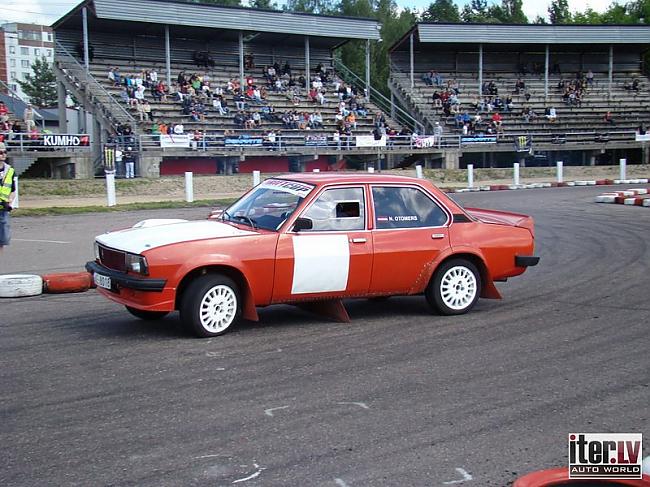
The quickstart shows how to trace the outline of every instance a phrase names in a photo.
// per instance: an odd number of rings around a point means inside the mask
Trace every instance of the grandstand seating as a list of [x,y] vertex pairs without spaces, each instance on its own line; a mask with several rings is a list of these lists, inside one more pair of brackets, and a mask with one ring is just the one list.
[[[239,79],[239,69],[234,65],[220,65],[208,68],[198,68],[194,62],[175,62],[172,67],[172,83],[174,83],[180,71],[190,74],[208,75],[211,87],[221,86],[224,90],[224,97],[230,110],[229,114],[221,115],[211,105],[206,104],[208,113],[205,121],[192,121],[190,116],[183,115],[181,103],[169,96],[166,101],[154,101],[147,89],[146,98],[150,103],[155,122],[163,121],[170,125],[182,123],[187,134],[199,129],[207,134],[221,136],[225,130],[231,130],[238,134],[260,134],[272,130],[281,130],[285,135],[332,134],[336,128],[335,115],[338,110],[339,99],[333,92],[332,86],[327,86],[326,104],[322,106],[308,100],[304,88],[301,89],[301,101],[296,105],[283,94],[268,90],[267,104],[274,107],[276,116],[280,117],[285,110],[304,112],[320,111],[323,117],[323,129],[305,130],[291,129],[285,130],[281,121],[274,122],[262,121],[262,125],[256,129],[240,129],[235,125],[233,117],[236,112],[232,94],[225,93],[225,87],[229,79]],[[159,78],[166,82],[166,70],[163,62],[156,62],[144,60],[138,61],[110,58],[95,58],[90,67],[92,76],[101,83],[106,90],[119,100],[120,87],[116,87],[107,77],[110,67],[119,67],[122,75],[139,73],[146,70],[156,70]],[[369,113],[364,117],[357,117],[357,128],[352,134],[371,134],[373,127],[373,116],[379,110],[370,103],[364,103]],[[262,71],[264,66],[258,65],[245,73],[254,76],[256,84],[262,86],[266,84]],[[142,134],[148,133],[152,123],[147,121],[137,123]],[[251,112],[259,110],[260,106],[249,102],[248,107]],[[293,68],[292,72],[295,79],[304,73]],[[126,107],[139,120],[135,107]],[[388,120],[389,125],[399,130],[395,122]]]
[[[548,100],[544,96],[544,75],[528,74],[521,76],[513,72],[485,70],[482,80],[495,82],[501,99],[511,95],[514,106],[512,111],[500,111],[503,121],[504,134],[532,133],[553,136],[559,136],[572,132],[612,133],[612,138],[616,137],[615,132],[634,131],[641,123],[647,128],[650,124],[650,84],[649,79],[634,71],[614,73],[611,94],[607,73],[595,72],[594,85],[587,89],[580,106],[568,106],[562,99],[562,92],[556,87],[560,81],[575,78],[575,73],[554,74],[549,76],[548,87]],[[419,68],[414,75],[414,89],[410,85],[410,76],[395,69],[391,73],[392,84],[430,126],[438,120],[446,126],[446,133],[461,133],[461,129],[455,128],[453,115],[445,117],[441,108],[433,108],[432,95],[439,87],[426,85],[422,77],[426,70]],[[478,76],[475,70],[464,72],[439,72],[445,82],[454,79],[458,82],[460,91],[461,113],[467,111],[471,116],[477,112],[472,105],[478,97]],[[526,101],[524,93],[514,94],[515,83],[520,76],[525,83],[530,99]],[[529,107],[537,113],[537,118],[526,123],[522,116],[523,107]],[[550,123],[544,115],[545,107],[555,107],[557,114],[556,122]],[[637,92],[624,88],[635,77],[641,81],[641,89]],[[608,110],[616,123],[610,125],[603,118]],[[489,118],[490,114],[482,112],[483,119]],[[435,65],[426,69],[437,69]]]

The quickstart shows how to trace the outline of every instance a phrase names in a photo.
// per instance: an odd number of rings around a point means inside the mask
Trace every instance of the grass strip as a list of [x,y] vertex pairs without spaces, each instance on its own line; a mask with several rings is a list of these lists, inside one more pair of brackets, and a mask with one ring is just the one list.
[[38,208],[21,208],[15,209],[12,213],[13,217],[38,216],[67,215],[86,213],[124,212],[142,210],[185,208],[204,207],[222,207],[227,206],[234,202],[237,198],[227,198],[229,199],[199,200],[193,202],[177,201],[145,202],[122,204],[110,207],[106,206],[55,207],[57,206]]

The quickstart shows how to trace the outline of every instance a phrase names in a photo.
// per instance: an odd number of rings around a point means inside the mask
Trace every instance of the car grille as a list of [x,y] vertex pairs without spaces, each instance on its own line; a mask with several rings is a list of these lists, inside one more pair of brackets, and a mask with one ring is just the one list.
[[119,251],[104,247],[99,244],[99,249],[100,263],[106,267],[117,271],[126,272],[125,252]]

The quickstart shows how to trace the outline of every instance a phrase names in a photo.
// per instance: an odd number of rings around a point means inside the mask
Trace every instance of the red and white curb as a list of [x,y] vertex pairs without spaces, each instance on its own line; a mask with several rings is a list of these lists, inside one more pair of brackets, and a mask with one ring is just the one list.
[[648,183],[649,178],[642,178],[640,179],[628,179],[622,180],[618,179],[614,180],[609,179],[589,180],[581,180],[565,182],[550,182],[522,184],[508,184],[486,185],[469,188],[463,188],[451,190],[450,192],[461,193],[469,192],[492,191],[531,189],[558,187],[593,186],[625,184],[643,184]]
[[607,203],[637,206],[650,207],[650,188],[637,188],[623,191],[619,191],[604,193],[595,198],[595,203]]

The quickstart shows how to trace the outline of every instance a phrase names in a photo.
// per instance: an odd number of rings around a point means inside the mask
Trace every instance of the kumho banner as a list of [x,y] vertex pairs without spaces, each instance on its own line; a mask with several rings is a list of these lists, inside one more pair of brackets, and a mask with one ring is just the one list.
[[160,134],[160,148],[190,148],[190,135],[184,134],[180,135],[176,134]]
[[88,147],[90,144],[90,137],[87,135],[78,135],[42,135],[43,146],[48,147]]
[[377,139],[372,135],[363,136],[358,134],[355,138],[356,140],[355,147],[386,147],[386,136],[382,136],[382,139]]

